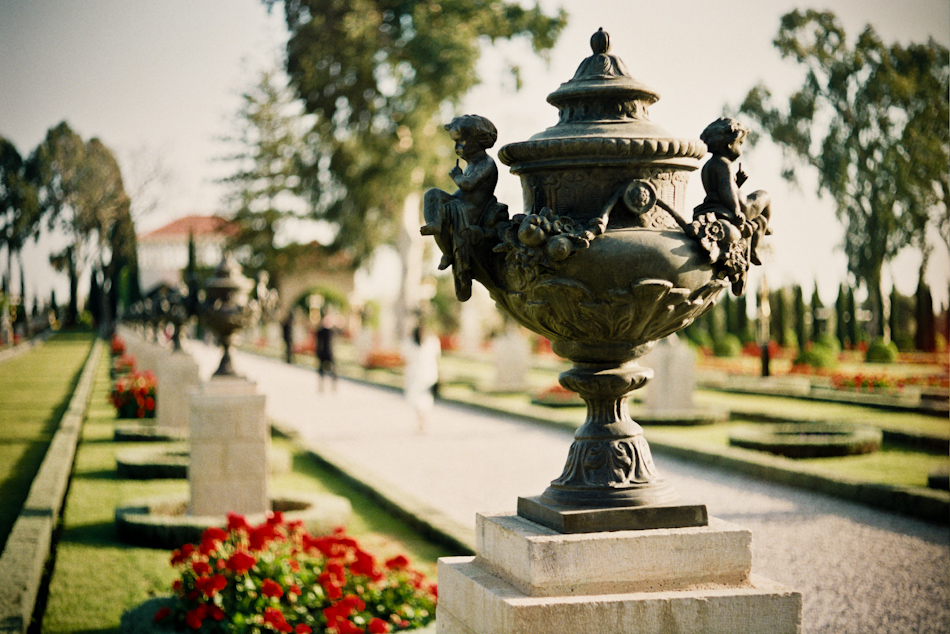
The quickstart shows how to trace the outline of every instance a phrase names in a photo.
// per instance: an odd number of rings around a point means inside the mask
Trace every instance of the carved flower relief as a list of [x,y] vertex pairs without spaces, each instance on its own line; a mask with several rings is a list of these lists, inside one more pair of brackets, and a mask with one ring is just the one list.
[[696,217],[690,225],[694,236],[699,240],[700,244],[707,253],[710,262],[717,262],[720,258],[721,253],[720,246],[720,242],[726,238],[726,230],[722,221],[717,218],[715,214],[710,212]]
[[552,486],[573,487],[589,487],[601,488],[605,485],[611,488],[622,488],[655,481],[658,477],[650,449],[642,434],[625,439],[608,441],[596,440],[577,440],[571,446],[563,472],[560,477],[552,482]]

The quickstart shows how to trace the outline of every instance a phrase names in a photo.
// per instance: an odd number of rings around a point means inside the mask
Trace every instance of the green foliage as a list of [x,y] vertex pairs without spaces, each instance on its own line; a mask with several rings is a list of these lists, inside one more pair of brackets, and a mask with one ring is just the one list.
[[866,355],[866,361],[872,363],[894,363],[897,359],[898,349],[895,343],[879,337],[872,341],[868,348]]
[[742,351],[742,342],[736,335],[729,333],[725,333],[713,341],[713,354],[718,357],[736,357],[740,355]]
[[794,324],[793,326],[797,342],[800,346],[804,346],[809,339],[809,333],[807,328],[806,315],[806,307],[801,286],[795,285],[793,289],[794,317]]
[[713,340],[709,330],[701,325],[694,324],[684,331],[689,341],[700,348],[711,348],[713,344]]
[[[97,137],[86,143],[64,121],[49,130],[46,136],[27,161],[26,174],[36,188],[38,209],[45,218],[50,229],[58,229],[71,238],[64,251],[50,256],[50,262],[58,271],[66,271],[70,279],[70,302],[65,323],[72,324],[77,316],[76,281],[86,267],[94,261],[110,277],[115,287],[119,281],[119,265],[132,261],[135,250],[134,230],[130,213],[130,200],[125,191],[119,166],[110,150]],[[106,253],[111,253],[110,263],[105,261]]]
[[245,268],[245,273],[256,277],[262,271],[266,271],[273,285],[278,285],[282,269],[286,267],[293,250],[279,245],[288,221],[306,216],[307,206],[301,196],[300,167],[306,153],[303,137],[305,122],[289,90],[278,85],[275,71],[265,71],[255,86],[242,95],[242,104],[237,117],[238,135],[224,139],[236,148],[235,152],[223,158],[234,166],[236,172],[222,181],[230,186],[228,204],[233,214],[232,221],[238,232],[229,239]]
[[795,365],[807,365],[814,368],[827,369],[834,368],[837,364],[837,351],[830,347],[821,343],[816,343],[809,348],[800,351],[794,362]]
[[[542,53],[552,47],[567,21],[563,11],[550,17],[538,6],[528,10],[514,2],[472,2],[468,0],[444,0],[438,3],[403,0],[284,0],[284,10],[290,38],[287,44],[286,68],[293,90],[315,120],[306,141],[311,152],[303,173],[316,217],[330,222],[337,230],[333,247],[349,249],[358,264],[378,243],[391,242],[408,193],[424,188],[428,174],[447,171],[449,144],[441,131],[440,121],[479,80],[476,69],[481,44],[501,39],[529,38],[536,53]],[[278,0],[264,0],[271,8]]]
[[820,191],[832,196],[845,229],[844,246],[850,272],[868,288],[878,333],[882,325],[881,267],[907,245],[916,245],[927,254],[926,227],[935,225],[945,241],[950,241],[947,207],[950,191],[947,166],[950,161],[950,56],[946,48],[931,39],[926,44],[886,45],[869,25],[851,45],[836,17],[829,12],[795,10],[783,16],[775,44],[783,58],[791,58],[805,69],[804,85],[789,98],[786,108],[774,106],[770,90],[761,83],[749,91],[739,111],[752,117],[785,151],[786,163],[783,176],[794,181],[801,165],[817,170]]
[[833,335],[829,333],[822,333],[815,340],[815,345],[824,347],[831,351],[836,355],[840,353],[842,349],[839,340]]

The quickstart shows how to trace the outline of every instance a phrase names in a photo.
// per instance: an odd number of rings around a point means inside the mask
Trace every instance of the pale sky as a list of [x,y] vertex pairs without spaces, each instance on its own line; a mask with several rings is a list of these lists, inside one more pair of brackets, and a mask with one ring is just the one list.
[[[153,213],[136,219],[140,234],[186,214],[221,212],[222,187],[212,182],[227,173],[227,165],[213,161],[228,149],[215,138],[232,133],[240,92],[252,86],[260,71],[275,64],[286,37],[279,3],[271,15],[258,0],[0,0],[0,131],[26,156],[43,138],[47,130],[65,119],[85,140],[97,136],[116,153],[127,181],[133,181],[142,157],[161,160],[171,174]],[[556,122],[556,110],[544,101],[545,96],[571,77],[579,62],[590,53],[588,38],[600,26],[611,34],[612,52],[623,59],[632,75],[659,91],[662,99],[651,108],[651,118],[677,137],[697,137],[705,125],[721,115],[724,104],[737,105],[750,87],[761,78],[779,94],[795,87],[801,73],[794,63],[781,61],[772,44],[782,14],[798,6],[835,11],[851,38],[870,22],[885,41],[922,42],[931,36],[945,46],[950,45],[950,4],[944,0],[827,0],[810,4],[780,0],[543,0],[546,7],[564,6],[571,18],[547,66],[533,58],[523,44],[505,45],[486,53],[480,71],[484,84],[464,101],[463,110],[487,116],[499,127],[499,145],[523,140]],[[742,158],[750,178],[746,188],[772,192],[774,233],[765,268],[771,286],[798,282],[809,292],[816,279],[825,302],[833,301],[838,283],[845,279],[845,257],[836,249],[843,233],[828,202],[819,200],[811,191],[794,191],[779,177],[779,152],[765,141]],[[66,277],[52,272],[45,261],[49,246],[46,240],[27,254],[27,295],[47,298],[53,285],[60,301],[66,301]],[[947,248],[936,245],[928,276],[937,300],[946,302],[950,273]],[[920,254],[906,253],[885,273],[906,294],[916,286]],[[497,193],[513,210],[520,207],[519,181],[503,168]],[[525,88],[516,95],[503,71],[510,59],[525,66]],[[697,175],[690,181],[688,205],[698,203],[704,194]],[[0,254],[0,271],[6,271],[6,254]]]

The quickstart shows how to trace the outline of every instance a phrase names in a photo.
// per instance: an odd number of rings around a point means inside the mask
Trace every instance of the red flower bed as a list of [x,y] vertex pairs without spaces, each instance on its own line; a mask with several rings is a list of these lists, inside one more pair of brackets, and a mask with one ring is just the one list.
[[155,615],[155,622],[170,622],[178,629],[186,628],[202,632],[282,632],[296,634],[323,632],[330,634],[380,634],[416,629],[434,620],[437,588],[409,566],[408,560],[400,555],[381,563],[341,529],[329,536],[313,537],[297,522],[285,522],[281,513],[274,513],[262,524],[252,527],[241,515],[229,514],[227,528],[207,528],[199,544],[187,544],[172,553],[171,563],[181,574],[172,585],[176,599],[174,606],[161,608]]
[[133,371],[115,378],[110,396],[110,401],[116,409],[118,418],[155,418],[157,384],[154,374],[150,371],[141,372]]
[[394,351],[371,351],[362,365],[365,369],[389,369],[401,367],[404,362],[402,355],[398,352]]
[[119,356],[124,354],[126,350],[126,345],[123,339],[116,335],[111,339],[110,346],[110,351],[112,356]]
[[566,406],[581,406],[585,403],[576,393],[565,388],[557,383],[536,393],[532,396],[531,403],[553,407]]

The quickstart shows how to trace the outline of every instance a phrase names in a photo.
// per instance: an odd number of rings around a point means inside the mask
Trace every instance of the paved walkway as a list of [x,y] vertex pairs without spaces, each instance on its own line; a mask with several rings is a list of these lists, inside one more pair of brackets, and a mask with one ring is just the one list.
[[[950,529],[831,498],[657,455],[657,466],[687,500],[705,502],[711,514],[753,530],[753,572],[799,589],[804,595],[803,631],[807,634],[947,633],[950,629]],[[475,512],[513,512],[517,496],[539,494],[561,471],[571,440],[569,432],[541,427],[446,404],[438,404],[423,434],[418,432],[413,412],[397,392],[341,379],[335,391],[318,392],[315,371],[237,352],[233,354],[236,369],[258,383],[258,389],[267,396],[268,416],[298,431],[302,440],[318,452],[325,451],[342,458],[380,487],[404,492],[467,526],[474,526]],[[198,361],[204,379],[216,368],[221,352],[203,345],[189,342],[188,349]]]

